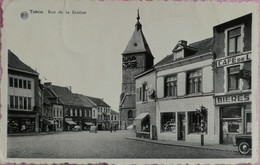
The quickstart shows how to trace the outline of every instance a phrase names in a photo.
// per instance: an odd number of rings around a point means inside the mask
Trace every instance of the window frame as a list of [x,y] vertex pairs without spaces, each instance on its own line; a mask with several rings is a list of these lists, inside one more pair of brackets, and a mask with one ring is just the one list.
[[[203,68],[198,68],[196,69],[190,70],[186,72],[186,90],[187,88],[186,94],[188,95],[199,94],[203,92],[203,83],[202,85],[203,79]],[[199,70],[200,74],[201,75],[195,76],[191,76],[193,77],[189,76],[193,73],[197,73]],[[197,81],[194,80],[198,79],[197,80]]]
[[[172,97],[177,96],[177,90],[178,86],[177,86],[178,84],[177,83],[178,79],[177,81],[177,75],[175,74],[173,75],[169,75],[164,78],[164,86],[165,90],[164,88],[165,92],[164,93],[165,97]],[[173,83],[173,86],[169,87],[168,84],[170,84]],[[167,81],[168,78],[173,78],[173,80],[171,80]],[[169,94],[169,91],[172,90],[172,93]]]

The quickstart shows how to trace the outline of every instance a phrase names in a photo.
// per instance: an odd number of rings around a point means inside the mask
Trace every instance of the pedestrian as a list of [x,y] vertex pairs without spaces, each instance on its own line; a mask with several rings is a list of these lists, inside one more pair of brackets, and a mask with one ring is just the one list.
[[24,132],[25,132],[26,128],[25,124],[24,123],[21,127],[21,131]]
[[110,127],[110,133],[112,133],[112,124]]

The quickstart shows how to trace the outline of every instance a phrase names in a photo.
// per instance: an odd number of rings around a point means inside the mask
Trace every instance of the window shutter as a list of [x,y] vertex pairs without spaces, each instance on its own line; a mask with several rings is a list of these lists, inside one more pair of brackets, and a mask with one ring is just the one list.
[[138,103],[139,99],[139,88],[137,88],[136,91],[136,100]]
[[140,96],[140,101],[143,101],[143,89],[144,88],[140,87],[140,94],[141,98]]
[[165,88],[164,81],[164,77],[158,77],[157,82],[157,97],[159,98],[163,98],[164,96],[165,89],[163,88]]

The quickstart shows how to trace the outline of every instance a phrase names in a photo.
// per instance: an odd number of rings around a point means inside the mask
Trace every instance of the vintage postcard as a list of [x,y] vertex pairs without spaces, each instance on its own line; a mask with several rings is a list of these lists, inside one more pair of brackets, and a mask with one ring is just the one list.
[[125,1],[63,0],[4,0],[2,4],[3,26],[1,30],[1,107],[0,134],[1,140],[0,151],[1,163],[58,163],[81,164],[93,163],[116,164],[220,164],[258,163],[258,156],[258,81],[259,5],[255,2],[219,2],[207,1],[203,2],[185,1]]

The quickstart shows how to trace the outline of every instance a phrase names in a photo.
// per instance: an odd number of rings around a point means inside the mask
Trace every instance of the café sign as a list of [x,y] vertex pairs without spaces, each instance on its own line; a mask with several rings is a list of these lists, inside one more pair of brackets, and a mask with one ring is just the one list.
[[242,93],[244,94],[229,95],[219,96],[215,96],[215,105],[231,104],[238,103],[246,103],[251,101],[251,94],[249,93]]
[[234,64],[243,62],[251,60],[251,52],[237,56],[227,57],[223,59],[216,60],[215,63],[216,67],[222,67]]

